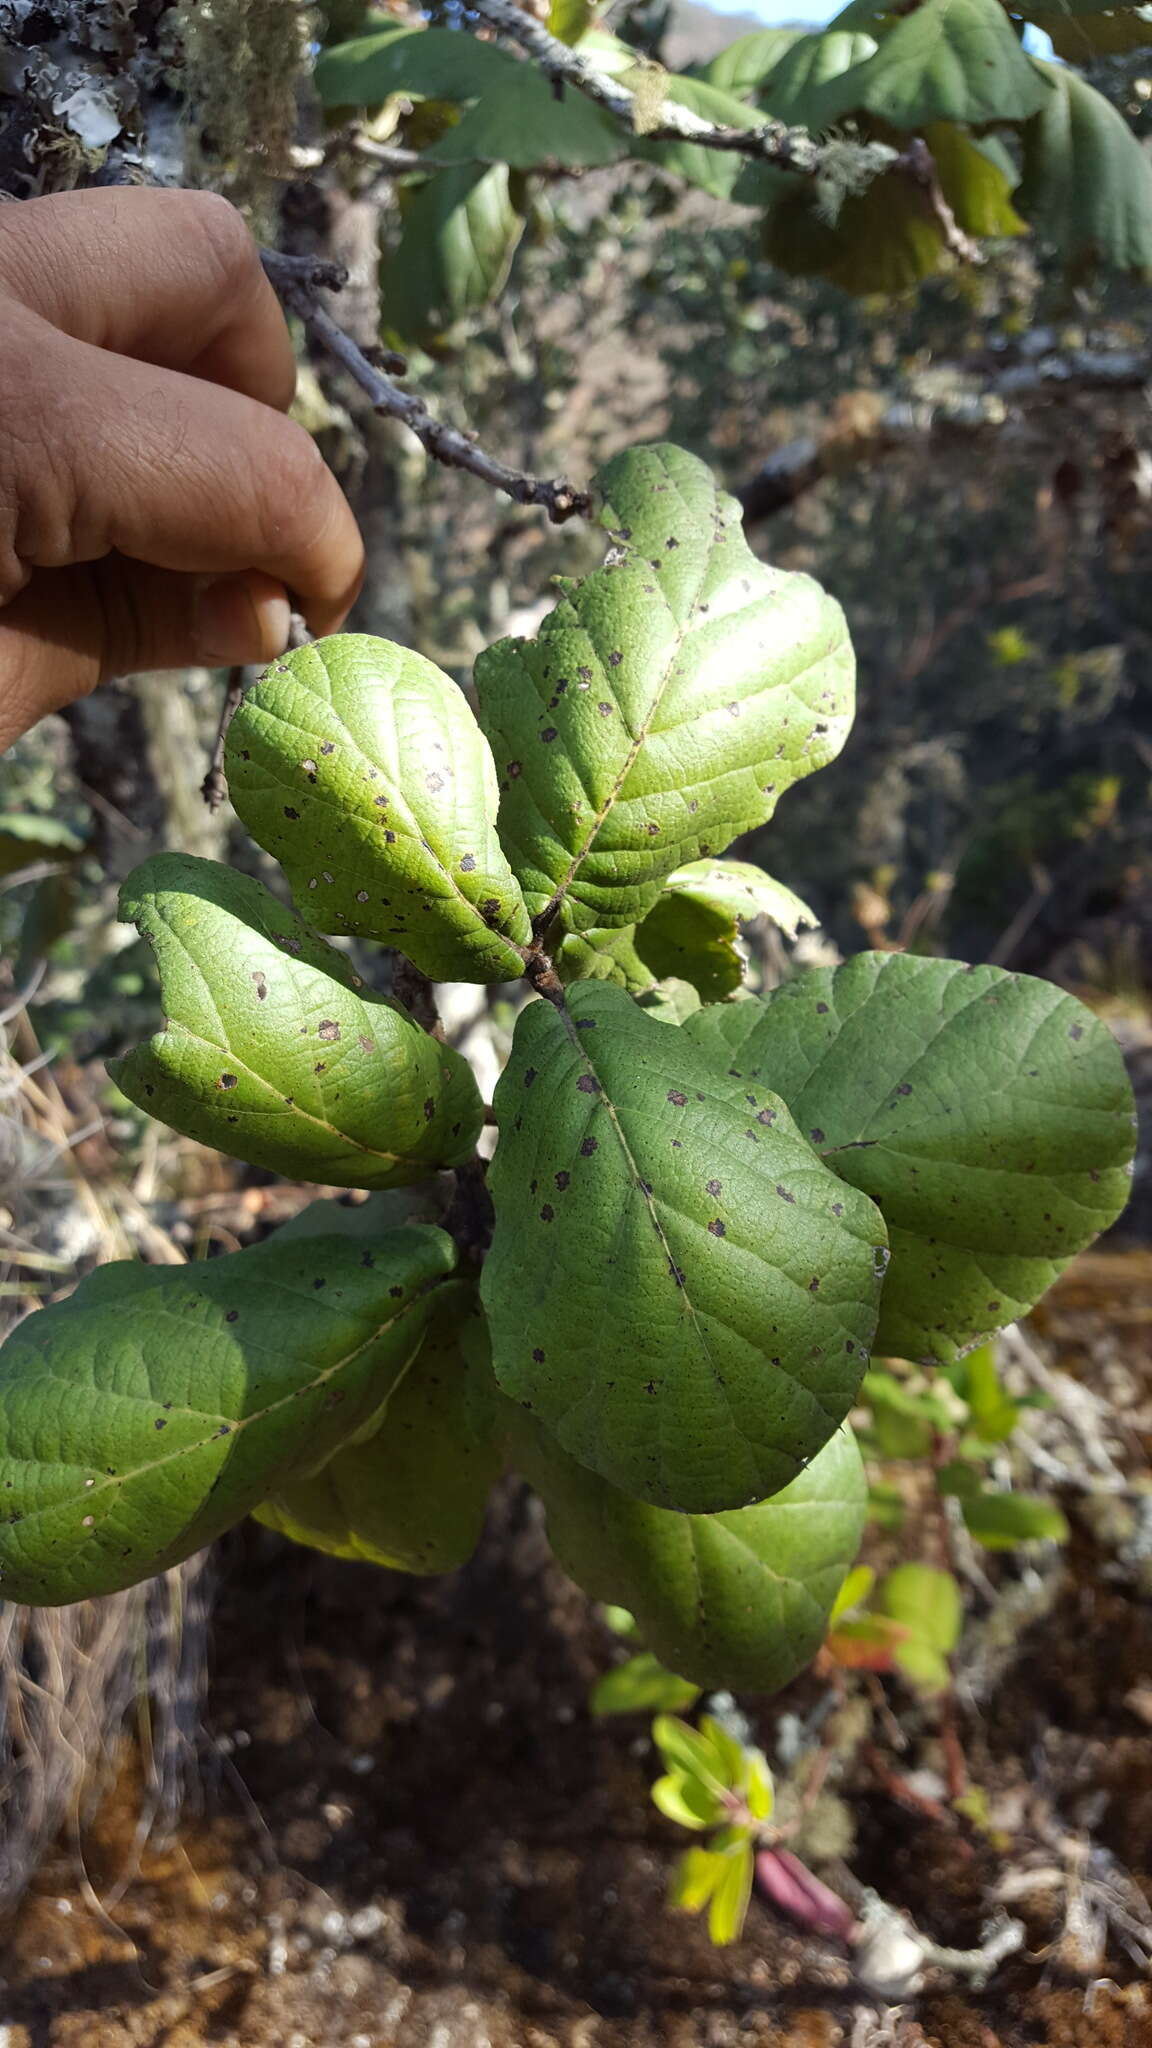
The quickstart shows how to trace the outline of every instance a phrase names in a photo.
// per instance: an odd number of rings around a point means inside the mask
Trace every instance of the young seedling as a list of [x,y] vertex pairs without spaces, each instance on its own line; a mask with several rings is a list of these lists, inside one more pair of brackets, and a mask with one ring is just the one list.
[[[477,722],[458,688],[419,654],[361,635],[338,635],[275,661],[239,708],[227,740],[228,785],[240,819],[282,866],[296,907],[235,870],[173,853],[148,861],[126,883],[122,908],[155,949],[165,1021],[113,1069],[125,1095],[181,1132],[264,1168],[372,1194],[355,1228],[330,1200],[260,1246],[189,1268],[107,1265],[16,1330],[0,1353],[0,1585],[10,1600],[61,1604],[140,1582],[252,1513],[306,1544],[416,1570],[445,1570],[469,1554],[493,1473],[508,1459],[540,1490],[557,1554],[592,1597],[628,1607],[651,1654],[693,1686],[769,1691],[789,1680],[821,1644],[868,1510],[863,1465],[846,1423],[873,1351],[949,1366],[1027,1308],[1125,1203],[1133,1143],[1131,1095],[1113,1039],[1085,1008],[1052,985],[992,968],[878,952],[798,975],[770,997],[739,999],[730,937],[745,906],[790,921],[803,913],[786,891],[722,857],[733,840],[766,824],[785,790],[838,754],[852,724],[853,658],[841,610],[809,578],[767,567],[746,546],[738,511],[694,456],[660,445],[623,453],[596,480],[606,564],[563,592],[534,639],[501,640],[476,663]],[[500,1140],[488,1175],[474,1153],[485,1110],[468,1065],[402,1003],[366,986],[332,936],[394,948],[431,1023],[426,977],[528,985],[494,1107]],[[721,1911],[736,1917],[748,1871],[733,1851]]]

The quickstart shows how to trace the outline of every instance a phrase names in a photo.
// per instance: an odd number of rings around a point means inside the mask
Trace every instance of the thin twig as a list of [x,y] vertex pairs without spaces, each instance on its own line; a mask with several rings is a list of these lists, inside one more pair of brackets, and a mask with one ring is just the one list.
[[[846,151],[852,149],[855,171],[878,173],[894,164],[898,153],[884,144],[818,143],[809,132],[769,118],[751,127],[729,127],[710,121],[668,98],[642,127],[645,141],[689,141],[715,150],[738,153],[802,175],[820,176],[836,161],[843,167]],[[474,10],[485,21],[516,42],[554,84],[570,84],[608,112],[633,135],[637,133],[635,96],[624,83],[597,69],[587,56],[563,43],[512,0],[473,0]]]
[[230,670],[209,766],[201,786],[203,798],[213,814],[227,798],[227,786],[224,770],[225,745],[229,726],[244,696],[246,669],[242,666],[235,666]]
[[906,146],[897,160],[899,166],[924,192],[929,210],[940,229],[945,246],[961,261],[976,264],[984,263],[984,255],[979,243],[962,229],[944,194],[935,160],[926,142],[921,137],[914,137]]
[[[397,419],[410,429],[436,462],[471,473],[520,504],[544,506],[552,522],[559,524],[576,515],[588,516],[592,508],[591,496],[562,477],[543,479],[512,469],[479,447],[469,435],[435,418],[419,396],[399,390],[336,323],[318,299],[320,289],[338,290],[347,278],[338,266],[263,250],[263,267],[285,307],[299,317],[311,339],[341,365],[370,400],[378,413]],[[393,364],[403,364],[403,358],[392,358]]]

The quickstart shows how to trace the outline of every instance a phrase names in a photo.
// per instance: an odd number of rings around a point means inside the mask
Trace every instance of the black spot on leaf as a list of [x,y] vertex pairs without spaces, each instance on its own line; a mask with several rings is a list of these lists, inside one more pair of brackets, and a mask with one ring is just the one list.
[[237,1075],[226,1072],[220,1075],[217,1085],[220,1089],[229,1090],[236,1087],[238,1084]]
[[578,1090],[586,1094],[593,1095],[601,1093],[601,1084],[594,1076],[586,1074],[579,1077],[576,1084]]
[[708,1231],[717,1238],[723,1238],[726,1234],[726,1227],[723,1221],[718,1218],[714,1218],[707,1225]]
[[598,1149],[598,1142],[594,1137],[588,1136],[583,1139],[580,1148],[581,1155],[585,1157],[591,1157]]

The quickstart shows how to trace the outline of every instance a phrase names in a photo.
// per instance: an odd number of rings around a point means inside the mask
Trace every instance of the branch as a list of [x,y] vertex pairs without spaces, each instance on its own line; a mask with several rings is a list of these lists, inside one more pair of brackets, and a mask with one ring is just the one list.
[[[897,162],[897,152],[884,144],[817,143],[807,131],[770,118],[753,127],[728,127],[711,122],[676,101],[665,100],[652,121],[643,121],[645,141],[693,142],[712,149],[738,153],[801,175],[820,176],[835,162],[842,176],[850,152],[853,175],[878,174]],[[598,70],[586,56],[564,44],[512,0],[473,0],[474,11],[486,22],[515,41],[555,85],[570,84],[598,104],[633,135],[637,134],[635,96],[622,82]]]
[[[543,479],[512,469],[479,447],[470,435],[436,419],[419,396],[399,390],[332,318],[318,298],[321,289],[339,290],[347,280],[346,273],[334,264],[265,250],[261,252],[264,269],[285,307],[299,317],[311,339],[339,363],[370,400],[377,413],[399,420],[412,432],[435,460],[446,466],[467,471],[520,504],[544,506],[552,523],[561,524],[575,515],[590,516],[592,506],[591,496],[562,477]],[[405,359],[390,352],[381,352],[382,364],[399,376],[407,369]]]

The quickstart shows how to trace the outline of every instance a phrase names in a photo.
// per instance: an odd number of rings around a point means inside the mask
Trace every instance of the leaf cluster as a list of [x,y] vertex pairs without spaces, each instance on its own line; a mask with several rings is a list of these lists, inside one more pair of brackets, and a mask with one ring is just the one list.
[[[776,883],[722,857],[733,838],[767,823],[782,792],[836,754],[852,720],[852,656],[840,608],[809,579],[759,563],[702,462],[663,445],[617,457],[596,480],[608,560],[561,596],[533,639],[502,640],[476,663],[478,713],[434,665],[383,641],[340,635],[274,661],[237,712],[228,736],[228,784],[241,819],[283,868],[293,905],[243,875],[179,855],[150,860],[125,885],[122,908],[154,950],[165,1022],[114,1071],[132,1102],[232,1156],[369,1198],[348,1208],[326,1199],[259,1247],[187,1269],[108,1266],[19,1327],[0,1353],[0,1572],[6,1597],[55,1604],[133,1584],[249,1515],[332,1554],[421,1572],[450,1569],[472,1550],[493,1478],[509,1462],[541,1493],[556,1554],[591,1596],[629,1609],[648,1652],[693,1686],[780,1687],[818,1649],[868,1511],[861,1455],[846,1423],[875,1349],[950,1366],[1027,1306],[1124,1203],[1133,1141],[1130,1091],[1111,1036],[1059,989],[994,969],[880,953],[800,974],[766,998],[736,988],[738,919],[766,912],[793,929],[804,908]],[[339,942],[352,936],[394,949],[426,976],[525,986],[510,1058],[494,1097],[499,1141],[488,1177],[474,1150],[485,1112],[467,1064],[395,999],[366,987]],[[970,1380],[974,1427],[997,1401]]]

